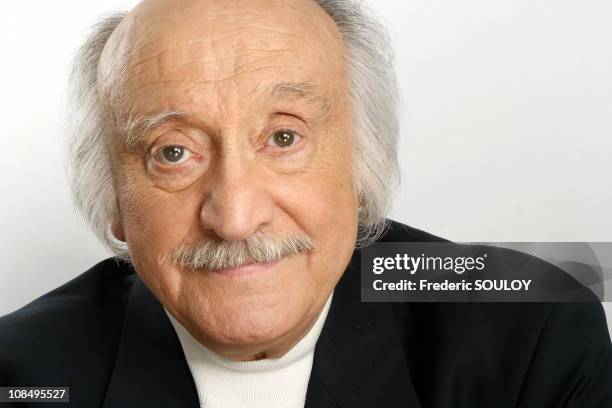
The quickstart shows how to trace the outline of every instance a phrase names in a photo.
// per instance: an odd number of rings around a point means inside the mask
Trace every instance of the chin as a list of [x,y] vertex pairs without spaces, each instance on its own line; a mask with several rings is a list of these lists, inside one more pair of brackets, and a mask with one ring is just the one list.
[[294,296],[285,295],[268,298],[264,296],[251,296],[247,298],[225,299],[215,304],[206,303],[198,305],[193,305],[188,313],[188,326],[193,336],[203,344],[222,355],[255,354],[267,351],[283,341],[302,326],[308,312],[308,308],[305,299]]

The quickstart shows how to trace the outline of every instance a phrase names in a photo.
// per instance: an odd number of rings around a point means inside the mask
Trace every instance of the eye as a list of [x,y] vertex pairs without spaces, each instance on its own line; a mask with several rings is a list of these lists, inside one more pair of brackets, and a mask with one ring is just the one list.
[[183,146],[177,145],[169,145],[158,149],[154,156],[155,160],[163,164],[175,165],[182,163],[190,158],[193,154],[192,152]]
[[299,141],[301,137],[295,132],[291,130],[287,129],[283,129],[277,131],[272,134],[266,142],[266,145],[284,148],[290,147]]

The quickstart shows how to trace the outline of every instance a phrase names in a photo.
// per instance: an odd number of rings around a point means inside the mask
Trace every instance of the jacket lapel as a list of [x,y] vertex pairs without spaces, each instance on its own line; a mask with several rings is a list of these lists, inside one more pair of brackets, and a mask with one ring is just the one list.
[[306,406],[314,408],[329,407],[355,408],[360,407],[401,407],[420,408],[404,357],[397,326],[391,303],[363,303],[359,300],[361,295],[360,280],[360,251],[355,251],[350,264],[336,287],[328,315],[316,346],[312,372],[307,393]]
[[149,407],[199,407],[198,397],[194,382],[184,356],[181,345],[171,324],[160,303],[136,275],[127,308],[122,336],[103,407],[107,408],[144,406]]

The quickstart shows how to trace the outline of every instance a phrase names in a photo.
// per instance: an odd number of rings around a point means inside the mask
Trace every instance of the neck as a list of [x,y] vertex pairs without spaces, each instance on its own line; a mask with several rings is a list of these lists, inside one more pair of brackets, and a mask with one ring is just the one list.
[[209,349],[200,343],[166,311],[175,329],[180,341],[197,390],[201,407],[240,406],[274,408],[303,407],[306,396],[316,343],[324,324],[331,302],[332,294],[327,301],[313,323],[308,325],[309,329],[294,346],[278,358],[270,357],[240,361],[229,359]]

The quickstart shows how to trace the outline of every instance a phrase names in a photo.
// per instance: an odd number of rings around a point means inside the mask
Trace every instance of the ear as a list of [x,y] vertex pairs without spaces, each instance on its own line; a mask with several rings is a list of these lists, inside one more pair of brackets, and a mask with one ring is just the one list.
[[111,225],[111,231],[114,237],[118,240],[124,242],[126,242],[125,236],[121,222],[119,218],[118,217],[113,220],[113,221]]

